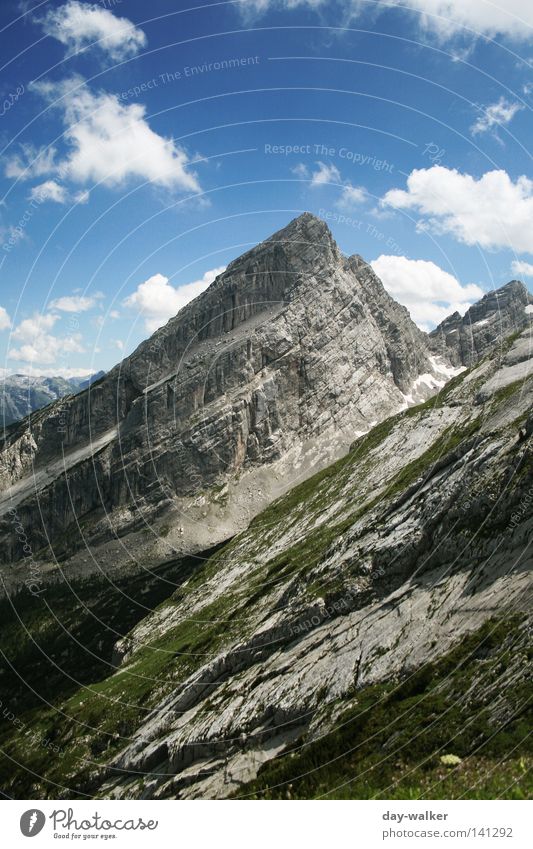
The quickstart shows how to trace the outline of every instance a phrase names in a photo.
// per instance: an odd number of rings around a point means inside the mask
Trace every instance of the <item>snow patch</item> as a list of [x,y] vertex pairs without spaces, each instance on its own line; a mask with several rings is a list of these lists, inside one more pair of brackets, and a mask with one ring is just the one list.
[[429,358],[433,371],[419,375],[413,383],[408,393],[402,393],[404,398],[404,403],[401,408],[402,410],[426,400],[439,390],[451,379],[466,370],[464,366],[454,367],[446,363],[441,357],[435,356],[430,356]]
[[430,356],[429,359],[434,371],[440,376],[444,376],[447,380],[456,376],[465,370],[465,366],[454,367],[446,363],[441,357],[435,356]]

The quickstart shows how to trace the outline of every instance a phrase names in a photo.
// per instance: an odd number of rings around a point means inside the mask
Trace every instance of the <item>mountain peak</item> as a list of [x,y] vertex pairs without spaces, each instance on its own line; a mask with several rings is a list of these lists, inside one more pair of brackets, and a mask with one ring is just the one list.
[[531,319],[530,308],[533,303],[533,297],[521,281],[513,280],[499,288],[488,292],[477,302],[471,306],[463,316],[456,312],[444,320],[430,335],[435,350],[444,356],[450,358],[453,364],[470,366],[490,351],[493,347],[515,331],[527,327]]
[[296,265],[301,268],[310,264],[318,269],[339,260],[340,252],[329,228],[325,221],[308,212],[304,212],[257,245],[231,262],[220,279],[224,280],[250,266],[267,265],[275,272],[286,271]]
[[326,239],[330,242],[334,241],[332,234],[326,222],[322,219],[307,211],[292,220],[284,227],[272,235],[267,241],[278,241],[284,239],[293,241],[303,237],[308,238],[315,238],[319,236]]

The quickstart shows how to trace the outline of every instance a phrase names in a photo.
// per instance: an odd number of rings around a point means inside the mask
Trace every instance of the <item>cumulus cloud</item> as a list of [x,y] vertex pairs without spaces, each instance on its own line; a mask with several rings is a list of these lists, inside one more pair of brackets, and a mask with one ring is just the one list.
[[516,260],[512,262],[511,267],[512,273],[517,275],[519,277],[533,277],[533,264],[523,261]]
[[399,209],[414,210],[422,216],[418,225],[420,229],[428,228],[439,234],[450,234],[459,241],[469,245],[478,244],[485,248],[509,248],[517,252],[533,252],[533,234],[531,224],[533,217],[533,182],[523,175],[514,182],[503,169],[487,172],[479,178],[440,166],[434,166],[429,169],[413,170],[407,180],[407,190],[396,189],[388,191],[382,200],[382,204]]
[[53,202],[62,204],[73,203],[82,205],[88,202],[90,196],[88,190],[83,190],[73,193],[69,192],[65,186],[58,183],[54,180],[48,180],[34,187],[30,190],[29,199],[38,203]]
[[119,61],[135,54],[147,43],[145,33],[126,18],[118,17],[111,11],[95,3],[83,3],[76,0],[69,0],[66,4],[48,12],[41,22],[46,34],[60,41],[71,54],[86,48],[95,48],[108,54],[112,59]]
[[57,84],[48,82],[36,84],[36,89],[56,108],[62,110],[66,130],[64,136],[69,148],[68,157],[52,168],[61,177],[78,183],[101,182],[109,186],[119,186],[132,177],[147,180],[159,186],[197,192],[199,187],[195,174],[186,170],[189,163],[188,154],[171,139],[163,137],[151,129],[145,117],[146,107],[140,104],[123,104],[116,95],[103,92],[92,92],[78,76]]
[[70,334],[63,337],[54,336],[51,332],[59,318],[58,314],[39,314],[35,313],[31,318],[25,319],[16,327],[12,334],[12,338],[19,346],[10,349],[8,354],[9,358],[30,363],[36,362],[45,365],[54,363],[60,355],[68,353],[80,353],[84,351],[81,341],[81,334]]
[[299,163],[290,170],[301,179],[309,181],[312,188],[316,188],[333,183],[340,183],[342,178],[339,171],[335,165],[317,161],[314,170],[309,168],[303,163]]
[[463,315],[471,304],[484,295],[483,289],[474,284],[462,285],[453,275],[445,271],[433,262],[421,260],[411,260],[404,256],[382,255],[371,263],[372,268],[382,281],[389,294],[406,307],[414,320],[422,329],[429,330],[456,310]]
[[502,96],[498,102],[483,108],[482,113],[471,127],[471,131],[474,136],[483,133],[496,130],[499,127],[509,124],[518,112],[524,108],[522,104],[509,101]]
[[200,279],[178,287],[173,287],[169,282],[169,278],[161,274],[156,274],[139,285],[134,293],[124,300],[124,305],[140,312],[144,316],[145,327],[148,332],[153,332],[164,324],[189,302],[204,291],[213,281],[220,274],[225,270],[225,265],[208,271]]
[[11,325],[11,321],[9,316],[5,308],[0,306],[0,331],[8,329]]

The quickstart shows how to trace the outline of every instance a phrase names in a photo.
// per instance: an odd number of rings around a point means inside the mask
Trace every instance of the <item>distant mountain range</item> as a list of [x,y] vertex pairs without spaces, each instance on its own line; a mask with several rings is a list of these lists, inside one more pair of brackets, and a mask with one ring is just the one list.
[[0,422],[2,426],[6,426],[22,419],[29,414],[63,397],[83,390],[97,380],[104,376],[105,372],[101,371],[88,377],[79,377],[65,378],[57,376],[32,376],[24,374],[13,374],[2,379],[0,383]]

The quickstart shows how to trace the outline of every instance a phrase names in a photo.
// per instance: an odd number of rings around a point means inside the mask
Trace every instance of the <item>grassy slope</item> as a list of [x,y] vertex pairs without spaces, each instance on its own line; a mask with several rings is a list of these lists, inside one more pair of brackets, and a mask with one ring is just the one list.
[[[0,745],[8,753],[0,768],[0,779],[7,793],[21,797],[60,796],[62,786],[68,786],[68,797],[91,792],[97,787],[98,766],[126,744],[128,738],[158,699],[224,645],[244,636],[242,623],[248,619],[248,612],[276,583],[298,573],[304,574],[316,564],[333,541],[373,504],[372,500],[363,507],[354,503],[347,512],[310,531],[298,544],[250,572],[239,591],[206,605],[195,622],[184,617],[177,625],[134,654],[132,660],[116,674],[108,664],[116,633],[125,634],[143,615],[138,605],[127,602],[112,588],[85,585],[82,595],[110,628],[100,628],[64,588],[48,591],[46,601],[31,599],[21,617],[33,636],[60,666],[43,662],[43,654],[35,647],[8,608],[0,639],[7,657],[30,680],[37,693],[35,697],[14,673],[4,672],[2,701],[25,723],[25,730],[13,733],[13,721],[4,722],[0,737]],[[462,383],[463,375],[437,399],[389,419],[358,440],[345,458],[301,484],[255,519],[248,531],[211,557],[201,568],[189,570],[188,593],[200,590],[219,571],[222,558],[231,558],[241,545],[266,547],[301,517],[317,517],[349,483],[354,470],[358,473],[400,421],[421,415],[433,405],[443,403],[448,393]],[[432,463],[475,434],[475,423],[445,434],[416,461],[407,465],[389,483],[385,498],[393,498],[430,470]],[[142,596],[142,603],[151,608],[169,596],[168,586],[156,583],[153,592]],[[371,705],[381,705],[386,688],[366,691],[361,697]],[[383,790],[390,785],[390,772],[374,773],[374,787]],[[324,779],[320,792],[313,785],[307,792],[319,795],[338,781],[334,773]],[[406,779],[397,792],[410,794],[421,776]],[[61,757],[52,757],[42,739],[50,740],[60,748]],[[144,591],[140,585],[124,587],[133,598]],[[349,792],[365,796],[364,788],[359,782]],[[175,606],[185,594],[178,591],[170,603]],[[94,650],[100,659],[91,659],[84,647]],[[54,623],[50,608],[67,630]],[[182,580],[181,565],[171,580]],[[68,630],[75,632],[79,646],[68,635]],[[28,729],[42,741],[29,740]],[[52,702],[50,707],[40,704],[43,699]],[[65,677],[64,670],[76,680]]]

